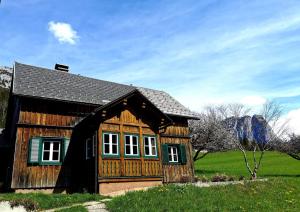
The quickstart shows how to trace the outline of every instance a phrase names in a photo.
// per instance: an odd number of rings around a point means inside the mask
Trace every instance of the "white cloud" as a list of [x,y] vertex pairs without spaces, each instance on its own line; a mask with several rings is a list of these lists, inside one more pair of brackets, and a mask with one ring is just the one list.
[[77,39],[78,39],[77,33],[72,27],[70,24],[61,22],[56,22],[50,21],[48,24],[48,30],[60,41],[58,42],[64,43],[75,44]]
[[289,111],[287,115],[281,118],[279,122],[281,123],[288,122],[289,131],[298,135],[300,135],[300,108],[297,109]]
[[264,104],[266,101],[266,99],[260,96],[247,96],[243,97],[240,101],[242,104],[250,106],[258,106]]

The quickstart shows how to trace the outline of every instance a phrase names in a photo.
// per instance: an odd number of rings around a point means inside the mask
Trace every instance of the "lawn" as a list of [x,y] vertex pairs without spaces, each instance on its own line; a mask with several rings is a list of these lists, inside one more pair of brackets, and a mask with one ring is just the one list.
[[[233,185],[204,188],[198,188],[190,185],[182,186],[168,185],[151,189],[147,191],[130,192],[124,196],[117,197],[106,204],[111,212],[118,211],[300,211],[300,162],[293,159],[288,156],[274,152],[267,152],[263,161],[262,166],[258,176],[270,179],[266,182],[253,182],[242,185]],[[237,177],[242,176],[249,176],[244,165],[242,156],[240,152],[228,152],[226,153],[219,153],[211,154],[201,160],[196,162],[195,167],[196,174],[202,176],[204,175],[209,178],[217,173],[221,173]]]
[[[230,152],[224,152],[220,153],[208,154],[205,158],[198,160],[195,164],[195,175],[200,176],[204,175],[210,177],[218,173],[226,173],[224,174],[237,177],[241,176],[245,176],[249,179],[249,174],[245,166],[244,160],[240,151],[234,151]],[[261,167],[258,172],[258,177],[266,178],[279,177],[292,177],[290,178],[300,177],[300,161],[294,159],[287,155],[276,152],[266,152],[262,161]],[[249,161],[252,162],[252,156],[251,152],[248,152]]]
[[[4,201],[7,200],[11,201],[22,202],[26,201],[26,203],[33,204],[35,204],[38,209],[46,209],[62,207],[71,205],[77,203],[83,203],[89,201],[97,201],[104,198],[102,196],[95,194],[62,194],[49,194],[35,193],[23,194],[8,193],[4,194],[0,194],[0,201]],[[79,207],[75,209],[78,209],[78,210],[75,211],[79,211]]]

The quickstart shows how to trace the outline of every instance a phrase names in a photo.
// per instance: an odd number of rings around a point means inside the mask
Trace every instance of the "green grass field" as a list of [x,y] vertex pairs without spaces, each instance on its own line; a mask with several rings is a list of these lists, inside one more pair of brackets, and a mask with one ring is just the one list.
[[[245,166],[245,165],[241,151],[234,151],[230,152],[224,152],[220,153],[208,154],[204,159],[198,160],[195,164],[195,175],[200,176],[204,175],[210,177],[218,173],[223,173],[237,177],[242,175],[249,179],[249,174]],[[285,154],[283,154],[276,152],[267,152],[264,156],[261,166],[258,172],[258,178],[285,177],[295,178],[300,177],[300,161],[298,161]],[[252,153],[248,151],[249,161],[252,162]]]
[[[200,188],[189,185],[187,186],[180,186],[168,185],[151,189],[147,191],[141,191],[128,193],[124,196],[117,197],[106,204],[111,212],[118,211],[300,211],[300,162],[293,159],[286,155],[280,154],[276,152],[267,152],[262,162],[261,170],[258,172],[258,176],[264,178],[268,178],[268,182],[251,182],[244,185],[233,185],[204,188]],[[214,153],[195,163],[195,169],[196,175],[200,176],[204,175],[209,178],[218,173],[222,173],[233,176],[237,178],[242,175],[249,176],[245,167],[242,156],[240,152],[228,152],[226,153]]]

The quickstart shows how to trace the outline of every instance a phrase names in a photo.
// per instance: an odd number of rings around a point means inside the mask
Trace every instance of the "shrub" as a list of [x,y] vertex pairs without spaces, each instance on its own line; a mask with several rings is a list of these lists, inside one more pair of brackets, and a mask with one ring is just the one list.
[[245,177],[244,176],[240,176],[239,179],[239,181],[245,180]]
[[229,176],[227,180],[230,181],[235,181],[235,178],[233,176]]
[[23,206],[26,210],[27,211],[37,211],[38,207],[37,203],[36,203],[33,201],[29,199],[17,199],[10,201],[10,205],[12,208],[20,206]]
[[211,181],[214,182],[223,182],[227,181],[227,177],[228,178],[225,174],[218,174],[214,176],[213,176]]

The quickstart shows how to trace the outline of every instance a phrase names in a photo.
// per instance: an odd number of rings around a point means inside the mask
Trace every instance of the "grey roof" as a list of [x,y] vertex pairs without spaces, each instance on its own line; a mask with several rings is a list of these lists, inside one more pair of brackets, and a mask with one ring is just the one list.
[[176,115],[181,116],[190,117],[194,118],[199,116],[198,115],[188,109],[167,93],[163,91],[155,90],[147,88],[138,87],[138,90],[146,97],[157,107],[162,111],[167,114],[172,115]]
[[102,105],[121,97],[134,90],[137,89],[157,107],[166,114],[172,115],[183,116],[193,118],[197,117],[197,115],[186,108],[168,94],[162,91],[145,88],[130,86],[102,80],[95,79],[60,71],[27,65],[16,62],[14,68],[13,94],[17,95],[43,98],[91,104]]

